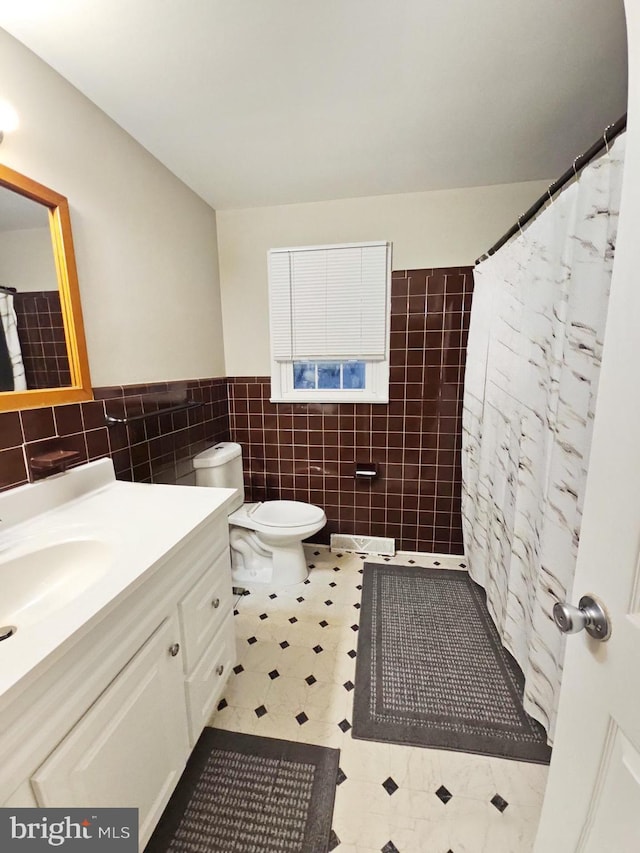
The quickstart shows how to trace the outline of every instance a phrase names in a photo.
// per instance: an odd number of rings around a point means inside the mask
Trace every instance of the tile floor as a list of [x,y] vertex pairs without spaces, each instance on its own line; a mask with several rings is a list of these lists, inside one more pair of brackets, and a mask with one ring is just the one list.
[[[211,725],[230,730],[339,748],[341,752],[330,849],[345,853],[527,853],[532,849],[547,776],[547,767],[485,756],[357,740],[350,736],[363,557],[351,554],[333,554],[323,546],[305,546],[310,570],[309,578],[302,584],[282,588],[255,587],[237,601],[235,614],[238,661]],[[392,563],[461,569],[460,558],[423,555],[399,556],[385,560]]]

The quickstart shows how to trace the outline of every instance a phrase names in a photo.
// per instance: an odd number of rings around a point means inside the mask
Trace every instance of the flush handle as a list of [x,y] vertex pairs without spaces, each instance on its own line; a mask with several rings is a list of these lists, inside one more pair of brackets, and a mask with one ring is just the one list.
[[169,654],[173,657],[177,656],[180,650],[180,646],[179,643],[175,643],[169,647]]
[[220,599],[218,598],[214,598],[211,603],[212,607],[215,609],[217,609],[219,607],[220,603]]
[[564,603],[557,602],[553,608],[553,617],[556,624],[562,633],[570,634],[577,633],[584,629],[593,638],[600,641],[607,641],[611,634],[611,624],[606,610],[601,602],[592,594],[582,596],[577,607]]

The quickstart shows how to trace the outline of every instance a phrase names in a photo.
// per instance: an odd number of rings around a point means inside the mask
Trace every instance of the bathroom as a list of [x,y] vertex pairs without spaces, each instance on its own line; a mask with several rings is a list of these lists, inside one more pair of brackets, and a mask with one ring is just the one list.
[[[301,196],[283,179],[279,196],[270,195],[266,185],[248,185],[250,152],[243,150],[235,186],[220,179],[218,205],[206,203],[187,186],[196,179],[185,170],[179,179],[160,163],[192,133],[187,116],[199,106],[187,96],[176,108],[177,142],[161,138],[155,158],[64,78],[73,79],[73,55],[58,74],[37,56],[46,57],[46,28],[30,43],[17,12],[0,16],[0,37],[1,97],[11,101],[21,120],[15,132],[5,131],[0,162],[69,198],[93,397],[0,413],[0,477],[5,491],[29,481],[28,460],[54,446],[78,453],[79,463],[110,456],[120,481],[172,483],[192,477],[192,456],[218,441],[237,441],[243,448],[248,500],[295,499],[322,506],[329,522],[317,544],[327,546],[329,533],[393,537],[398,551],[463,556],[460,468],[460,406],[474,262],[604,128],[627,109],[625,91],[604,92],[601,114],[589,124],[581,107],[563,127],[582,124],[578,143],[546,172],[531,172],[529,178],[477,180],[461,167],[458,182],[427,188],[399,177],[396,191],[352,175],[342,183],[328,171],[319,175],[328,186],[323,195]],[[266,252],[276,247],[351,243],[387,239],[393,246],[390,405],[345,404],[297,405],[271,403]],[[628,427],[638,402],[626,368],[635,354],[629,333],[637,298],[621,273],[619,301],[610,304],[608,350],[601,390],[611,407],[593,441],[591,476],[617,488],[590,491],[583,530],[585,559],[635,564],[634,544],[623,535],[637,529],[630,480],[639,460]],[[497,791],[512,805],[501,815],[514,826],[493,828],[479,797],[462,795],[455,820],[476,833],[505,832],[505,849],[528,850],[540,805],[523,802],[527,836],[518,849],[517,796],[530,782],[510,777]],[[105,425],[105,412],[116,418],[140,411],[147,400],[172,401],[188,398],[200,400],[205,406],[130,424]],[[629,125],[625,183],[640,155],[634,132],[634,75],[630,74]],[[636,69],[640,20],[631,3],[626,3],[629,64]],[[409,830],[388,813],[371,818],[371,825],[387,825],[386,841],[405,851],[400,834]],[[468,149],[497,145],[496,117],[488,143],[473,136],[474,123],[467,118],[450,132],[468,137]],[[392,113],[379,115],[374,132],[403,151]],[[356,462],[377,464],[379,476],[373,485],[354,478]],[[619,269],[631,271],[635,246],[620,237]],[[72,21],[51,23],[59,42],[74,42]],[[475,850],[462,829],[442,850]],[[445,384],[431,383],[429,368],[445,364]],[[606,60],[625,66],[612,35]],[[627,223],[640,216],[636,199],[628,195]],[[600,584],[593,571],[574,598]],[[425,309],[441,332],[435,346]],[[517,144],[533,151],[538,143],[525,136]],[[251,39],[259,40],[260,17],[250,27]],[[103,30],[106,51],[118,30]],[[354,848],[335,825],[345,851]],[[621,2],[617,6],[619,32],[624,26]],[[257,127],[247,126],[247,137],[260,135]],[[166,79],[152,79],[148,86],[165,86]],[[553,133],[539,120],[536,132]],[[19,42],[22,24],[29,49]],[[458,809],[456,795],[445,809]],[[395,794],[383,808],[393,811]],[[131,22],[142,31],[149,21]],[[263,89],[249,92],[255,103]],[[496,99],[483,100],[483,112]]]

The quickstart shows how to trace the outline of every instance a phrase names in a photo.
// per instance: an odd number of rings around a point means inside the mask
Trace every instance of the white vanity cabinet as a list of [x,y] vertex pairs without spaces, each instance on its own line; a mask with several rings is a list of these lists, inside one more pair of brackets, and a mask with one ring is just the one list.
[[0,803],[13,806],[105,807],[126,806],[139,808],[140,848],[145,845],[179,779],[191,750],[219,699],[235,660],[235,649],[227,516],[221,511],[180,544],[155,569],[79,637],[4,709],[0,743]]
[[162,624],[30,779],[39,805],[53,807],[134,805],[139,808],[140,837],[148,837],[181,774],[188,751],[185,704],[182,700],[182,675],[180,661],[167,650],[174,649],[179,626],[173,617]]
[[204,573],[180,602],[179,610],[184,652],[183,659],[190,740],[190,745],[194,746],[207,720],[216,706],[235,660],[235,635],[232,611],[232,591],[229,576],[230,554],[225,550]]

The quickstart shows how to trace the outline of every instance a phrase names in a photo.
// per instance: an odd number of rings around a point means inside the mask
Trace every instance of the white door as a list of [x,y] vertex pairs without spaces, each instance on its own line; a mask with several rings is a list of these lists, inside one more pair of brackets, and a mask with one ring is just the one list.
[[640,5],[636,0],[625,0],[629,51],[629,123],[620,221],[581,537],[572,603],[576,605],[583,593],[595,593],[609,609],[613,634],[608,642],[598,643],[583,632],[568,637],[556,739],[535,853],[638,853],[640,849],[640,440]]

